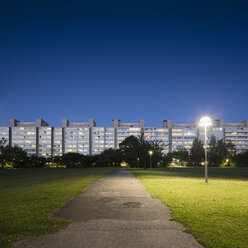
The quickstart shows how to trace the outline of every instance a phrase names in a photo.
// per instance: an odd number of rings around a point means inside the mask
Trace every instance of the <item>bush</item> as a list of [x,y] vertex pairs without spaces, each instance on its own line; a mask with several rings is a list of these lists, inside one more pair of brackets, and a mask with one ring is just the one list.
[[246,151],[246,152],[238,154],[234,157],[234,161],[235,161],[237,167],[248,167],[248,151]]

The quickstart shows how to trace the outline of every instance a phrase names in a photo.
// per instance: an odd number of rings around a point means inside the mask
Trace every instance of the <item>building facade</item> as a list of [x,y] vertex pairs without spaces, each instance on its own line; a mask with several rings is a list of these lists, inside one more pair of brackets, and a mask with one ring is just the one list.
[[[175,124],[170,120],[164,120],[162,127],[146,127],[143,119],[136,123],[123,123],[119,120],[112,120],[112,127],[97,127],[93,118],[87,122],[77,123],[71,122],[65,119],[62,120],[62,127],[56,127],[50,126],[43,120],[38,118],[36,122],[21,122],[11,118],[9,127],[0,127],[0,139],[4,138],[11,146],[18,146],[27,151],[28,155],[44,156],[45,157],[58,156],[70,152],[75,152],[86,155],[93,155],[98,154],[107,149],[115,149],[119,148],[119,144],[126,138],[131,135],[137,137],[143,134],[145,139],[160,143],[163,148],[163,153],[167,153],[177,149],[185,149],[189,151],[195,138],[204,139],[204,130],[199,127],[199,120],[189,124]],[[227,123],[223,120],[215,120],[212,127],[208,129],[207,136],[209,139],[213,134],[218,140],[223,139],[225,142],[234,144],[238,153],[244,152],[248,150],[248,120],[238,123]]]

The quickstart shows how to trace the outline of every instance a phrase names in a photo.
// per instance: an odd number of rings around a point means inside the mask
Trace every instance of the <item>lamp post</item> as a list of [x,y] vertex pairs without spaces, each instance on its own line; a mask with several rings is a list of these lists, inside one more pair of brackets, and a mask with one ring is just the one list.
[[152,158],[153,151],[150,150],[149,152],[150,158],[150,172],[152,169],[152,161],[151,156]]
[[204,145],[205,149],[205,184],[209,183],[208,182],[208,176],[207,159],[207,127],[213,126],[212,125],[212,121],[210,117],[206,116],[205,116],[201,118],[199,124],[200,127],[204,127],[204,139],[205,147]]
[[139,169],[139,160],[140,160],[138,156],[137,161],[138,167]]

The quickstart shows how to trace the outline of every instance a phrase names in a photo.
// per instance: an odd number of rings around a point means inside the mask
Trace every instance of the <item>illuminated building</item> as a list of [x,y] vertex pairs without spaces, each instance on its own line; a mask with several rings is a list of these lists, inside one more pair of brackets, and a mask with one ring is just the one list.
[[[119,144],[126,138],[131,135],[137,137],[143,135],[145,139],[159,143],[163,148],[163,153],[167,153],[179,149],[185,149],[189,151],[195,138],[204,139],[204,131],[202,127],[199,127],[199,120],[189,124],[176,124],[169,120],[163,120],[163,127],[146,127],[143,119],[136,123],[123,123],[119,120],[112,120],[112,127],[97,127],[93,118],[86,122],[79,123],[71,122],[65,119],[62,120],[62,127],[56,127],[50,126],[43,120],[38,118],[36,122],[21,122],[11,118],[9,127],[0,127],[0,139],[4,138],[11,146],[17,145],[26,151],[30,155],[34,155],[47,157],[54,156],[60,156],[65,153],[74,152],[86,155],[91,155],[98,154],[105,150],[110,148],[115,149],[119,148]],[[238,153],[240,153],[248,150],[248,119],[240,123],[227,123],[223,120],[215,120],[212,127],[209,128],[207,134],[208,140],[213,134],[217,140],[223,139],[227,143],[233,143]]]

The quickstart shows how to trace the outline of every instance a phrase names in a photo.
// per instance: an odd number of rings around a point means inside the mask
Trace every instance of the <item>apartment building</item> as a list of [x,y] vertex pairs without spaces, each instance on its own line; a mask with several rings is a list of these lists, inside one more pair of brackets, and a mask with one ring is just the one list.
[[169,151],[172,151],[176,149],[185,149],[189,151],[191,149],[193,142],[195,138],[199,137],[199,128],[197,124],[197,122],[195,122],[191,124],[173,124],[171,120],[164,120],[163,122],[163,126],[169,130],[169,142],[170,146],[169,147]]
[[148,127],[147,127],[145,127],[143,132],[144,134],[144,138],[151,141],[158,142],[163,148],[163,153],[165,153],[165,154],[169,152],[169,147],[170,143],[169,136],[169,129],[167,128]]
[[105,150],[106,149],[110,149],[110,148],[114,149],[115,147],[115,132],[114,128],[110,127],[93,127],[92,130],[92,154],[98,154]]
[[[12,146],[17,145],[24,149],[30,155],[34,155],[47,157],[54,156],[60,156],[65,153],[71,152],[75,152],[86,155],[91,155],[98,154],[105,150],[110,148],[115,149],[119,148],[119,144],[126,138],[131,135],[136,136],[144,135],[145,139],[160,143],[163,147],[163,153],[167,153],[176,149],[185,149],[189,151],[195,138],[204,139],[204,132],[203,128],[199,127],[199,121],[194,121],[193,123],[185,124],[172,123],[172,120],[164,120],[162,127],[146,127],[143,119],[136,123],[123,123],[119,120],[112,120],[112,127],[97,127],[93,118],[86,122],[71,122],[66,119],[62,119],[62,127],[56,127],[50,126],[43,120],[38,118],[36,122],[21,122],[11,118],[9,127],[0,127],[0,139],[4,138]],[[238,123],[227,123],[223,120],[215,120],[212,127],[208,129],[207,136],[209,139],[213,134],[218,140],[223,139],[225,142],[234,144],[238,153],[240,153],[248,150],[248,120]]]
[[73,123],[63,118],[62,123],[63,128],[62,131],[62,149],[63,153],[74,152],[79,153],[85,155],[91,154],[92,153],[91,146],[91,133],[92,129],[95,125],[94,119],[90,119],[88,123],[87,122],[77,123]]
[[144,125],[144,120],[140,120],[140,122],[138,123],[121,123],[121,121],[119,120],[113,120],[112,123],[113,128],[114,126],[115,132],[115,148],[119,148],[119,144],[126,138],[129,136],[133,135],[133,136],[137,137],[143,133]]
[[[37,119],[37,121],[35,122],[21,122],[11,118],[10,122],[9,143],[12,147],[16,145],[20,147],[24,150],[30,155],[45,156],[51,156],[52,153],[51,148],[51,130],[49,135],[47,136],[50,136],[50,140],[44,141],[46,140],[45,136],[45,130],[41,129],[44,127],[48,128],[49,131],[51,128],[45,121],[41,119]],[[50,150],[45,146],[50,146]],[[41,135],[39,135],[39,132],[41,132]]]
[[240,153],[244,152],[248,150],[248,120],[245,121],[241,123],[226,123],[225,126],[225,141],[228,143],[232,143],[235,145],[236,149],[237,152]]

